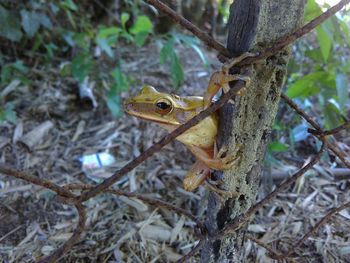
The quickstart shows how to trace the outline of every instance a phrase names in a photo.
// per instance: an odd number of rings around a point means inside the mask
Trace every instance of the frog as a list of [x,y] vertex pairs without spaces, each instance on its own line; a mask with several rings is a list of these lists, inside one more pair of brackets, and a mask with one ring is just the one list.
[[[229,82],[236,80],[243,80],[246,84],[250,81],[248,77],[238,74],[233,75],[229,73],[230,68],[251,54],[247,53],[236,58],[223,65],[221,70],[214,72],[211,76],[206,90],[204,96],[180,96],[175,94],[158,91],[155,87],[148,85],[143,86],[139,94],[124,101],[124,111],[128,114],[135,117],[155,123],[169,132],[171,132],[210,106],[214,97],[221,88],[226,93],[229,89]],[[217,150],[216,138],[218,133],[219,116],[217,111],[209,116],[177,137],[176,140],[182,142],[197,159],[186,175],[183,182],[183,186],[186,191],[193,191],[203,184],[212,170],[224,171],[234,166],[240,160],[239,150],[240,146],[238,144],[229,154],[227,147],[223,146],[220,150]],[[215,186],[211,185],[214,190],[221,191]],[[244,90],[242,91],[237,95],[244,95]]]

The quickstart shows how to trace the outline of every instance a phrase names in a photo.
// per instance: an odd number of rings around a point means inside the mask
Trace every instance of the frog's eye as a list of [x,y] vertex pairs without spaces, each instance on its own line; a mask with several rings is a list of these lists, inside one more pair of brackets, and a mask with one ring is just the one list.
[[156,112],[162,115],[168,114],[172,109],[172,105],[170,101],[166,99],[161,99],[157,101],[155,105],[156,107]]

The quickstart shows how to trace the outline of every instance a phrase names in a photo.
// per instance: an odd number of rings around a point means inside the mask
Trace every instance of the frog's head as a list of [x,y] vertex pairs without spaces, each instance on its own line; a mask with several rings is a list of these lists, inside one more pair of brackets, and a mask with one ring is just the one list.
[[203,100],[199,97],[188,97],[182,98],[174,94],[171,94],[159,92],[152,86],[144,86],[141,91],[137,96],[127,99],[124,103],[125,112],[133,116],[152,121],[161,124],[179,125],[185,122],[197,113],[197,109],[201,107]]

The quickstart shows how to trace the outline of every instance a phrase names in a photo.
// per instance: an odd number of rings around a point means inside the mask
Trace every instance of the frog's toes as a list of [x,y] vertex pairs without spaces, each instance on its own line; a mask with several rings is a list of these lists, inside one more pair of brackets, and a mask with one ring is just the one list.
[[226,170],[237,164],[240,158],[240,156],[238,153],[240,149],[240,145],[236,145],[233,150],[233,151],[228,152],[228,147],[225,145],[221,147],[216,156],[217,159],[221,159],[220,160],[222,164],[222,169],[225,170]]

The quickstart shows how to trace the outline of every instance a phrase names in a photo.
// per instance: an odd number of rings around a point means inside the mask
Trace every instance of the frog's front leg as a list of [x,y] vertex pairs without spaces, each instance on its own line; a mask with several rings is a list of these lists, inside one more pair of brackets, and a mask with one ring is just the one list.
[[193,191],[201,185],[205,180],[209,174],[210,173],[210,169],[202,162],[198,160],[195,163],[188,172],[183,182],[183,186],[186,191]]
[[223,146],[217,153],[216,149],[213,149],[214,154],[212,155],[208,154],[208,152],[197,146],[191,145],[187,147],[189,148],[189,150],[193,153],[198,160],[202,162],[210,168],[212,169],[219,170],[225,170],[229,169],[237,163],[240,158],[239,154],[240,146],[237,145],[233,150],[234,151],[229,152],[227,151],[227,147]]
[[[234,65],[238,63],[244,59],[248,57],[254,56],[254,54],[250,53],[245,53],[240,56],[231,60],[228,63],[224,64],[221,71],[217,71],[213,73],[209,81],[209,83],[206,91],[204,97],[204,108],[207,108],[211,103],[212,99],[215,95],[220,89],[221,88],[223,88],[224,92],[227,92],[229,89],[228,83],[235,80],[242,80],[246,82],[247,84],[250,80],[251,79],[247,77],[239,74],[230,74],[229,71]],[[242,95],[244,94],[244,90],[242,89],[238,93],[238,95]]]

